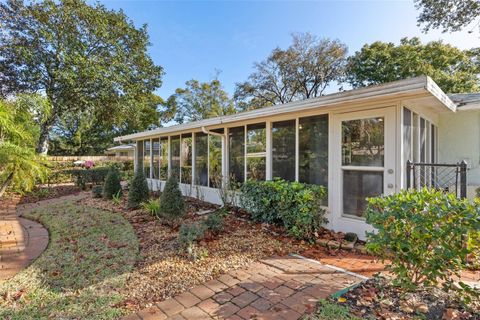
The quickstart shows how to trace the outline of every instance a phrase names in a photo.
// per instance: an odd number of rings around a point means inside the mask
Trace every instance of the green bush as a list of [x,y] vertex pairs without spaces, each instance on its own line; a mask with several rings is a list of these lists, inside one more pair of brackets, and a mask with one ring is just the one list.
[[135,209],[139,207],[141,203],[147,201],[149,197],[149,192],[148,183],[144,175],[143,170],[139,169],[141,170],[137,170],[130,184],[128,196],[128,200],[127,205],[129,209]]
[[161,195],[160,199],[159,216],[165,220],[170,223],[176,223],[185,216],[186,212],[186,207],[177,179],[171,176],[167,181],[164,189]]
[[223,230],[224,224],[224,220],[226,213],[224,210],[220,209],[208,215],[207,219],[204,222],[205,227],[214,234],[218,234],[219,233]]
[[106,177],[103,189],[103,197],[107,199],[112,199],[114,195],[115,195],[122,192],[122,188],[120,182],[120,177],[119,173],[117,169],[112,167]]
[[289,234],[299,239],[313,240],[317,231],[321,228],[322,224],[327,222],[325,215],[325,211],[322,207],[322,203],[326,196],[326,188],[319,186],[281,180],[275,180],[271,181],[248,181],[242,185],[240,198],[242,207],[250,213],[253,219],[258,221],[283,225]]
[[103,185],[96,185],[92,187],[92,192],[93,198],[101,198],[103,194]]
[[146,211],[151,215],[155,217],[158,217],[159,207],[160,209],[160,203],[158,199],[151,199],[147,201],[142,203],[142,208]]
[[406,289],[414,289],[420,286],[434,286],[442,282],[447,290],[452,286],[452,274],[458,275],[465,267],[467,255],[474,249],[465,246],[465,236],[472,231],[480,229],[480,220],[479,207],[465,199],[461,200],[456,198],[453,194],[447,194],[439,191],[424,189],[420,191],[412,190],[406,190],[394,195],[368,199],[369,204],[366,210],[367,222],[378,230],[368,234],[367,248],[382,259],[391,261],[386,265],[395,276],[395,283]]
[[65,173],[70,175],[75,178],[75,184],[79,187],[84,190],[87,184],[92,184],[94,185],[103,184],[107,175],[110,170],[110,167],[95,167],[97,168],[85,169],[69,169],[64,171]]
[[183,250],[187,250],[193,246],[195,242],[202,238],[205,232],[205,226],[199,223],[192,223],[190,224],[182,224],[179,230],[178,239],[180,246]]

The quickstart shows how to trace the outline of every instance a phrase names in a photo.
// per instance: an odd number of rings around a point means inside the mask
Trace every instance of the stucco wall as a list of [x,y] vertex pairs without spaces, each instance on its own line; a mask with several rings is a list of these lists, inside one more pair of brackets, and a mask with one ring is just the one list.
[[480,110],[472,111],[458,111],[455,113],[441,114],[438,130],[439,134],[438,154],[440,163],[455,163],[463,160],[467,161],[469,169],[467,175],[467,182],[470,187],[468,188],[470,195],[474,190],[476,186],[480,186]]

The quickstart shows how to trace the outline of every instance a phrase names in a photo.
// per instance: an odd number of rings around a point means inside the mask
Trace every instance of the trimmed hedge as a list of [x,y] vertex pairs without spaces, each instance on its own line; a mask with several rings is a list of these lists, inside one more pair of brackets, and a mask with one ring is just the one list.
[[186,214],[186,205],[181,192],[178,182],[176,178],[172,176],[167,181],[164,189],[161,195],[160,199],[159,216],[164,219],[165,219],[170,223],[174,223],[182,219]]
[[75,179],[75,184],[81,188],[85,190],[86,185],[90,183],[94,185],[103,184],[107,175],[110,170],[110,167],[95,167],[97,168],[85,169],[71,169],[63,171],[72,175]]
[[143,170],[139,169],[136,172],[131,182],[129,187],[128,200],[128,209],[135,209],[140,207],[141,203],[147,201],[149,198],[149,192],[148,183],[144,175]]
[[114,195],[115,196],[120,195],[122,191],[122,189],[120,181],[120,175],[118,169],[112,167],[106,177],[105,180],[103,191],[103,197],[107,199],[112,199]]
[[317,231],[321,228],[322,224],[327,222],[325,215],[326,211],[322,206],[323,201],[326,197],[327,193],[325,188],[321,186],[304,184],[297,182],[290,182],[278,179],[271,181],[248,181],[242,185],[240,197],[242,207],[251,214],[252,218],[257,221],[276,224],[283,225],[289,234],[299,239],[313,240]]

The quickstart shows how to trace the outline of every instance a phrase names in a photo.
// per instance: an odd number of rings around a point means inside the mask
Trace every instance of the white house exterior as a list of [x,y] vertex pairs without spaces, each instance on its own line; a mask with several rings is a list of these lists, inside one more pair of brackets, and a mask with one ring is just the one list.
[[418,77],[400,81],[327,95],[321,97],[168,127],[117,137],[116,142],[136,142],[135,167],[145,169],[152,190],[162,188],[168,175],[174,173],[179,174],[183,193],[215,203],[220,203],[217,176],[232,177],[239,181],[250,179],[272,179],[276,177],[308,183],[323,184],[328,190],[328,227],[337,231],[356,232],[361,238],[370,227],[362,216],[366,197],[394,193],[406,187],[406,161],[448,163],[466,160],[469,164],[469,182],[480,186],[480,105],[466,95],[447,96],[429,77]]

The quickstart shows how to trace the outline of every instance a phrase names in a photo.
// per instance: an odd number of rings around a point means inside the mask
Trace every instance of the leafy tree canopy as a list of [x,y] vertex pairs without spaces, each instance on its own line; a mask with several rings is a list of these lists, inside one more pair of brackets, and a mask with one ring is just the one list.
[[[42,111],[38,118],[41,120],[40,132],[37,144],[37,151],[43,153],[48,151],[49,135],[56,124],[69,121],[68,117],[86,114],[101,122],[108,119],[114,128],[123,127],[129,116],[141,117],[141,112],[147,110],[149,119],[153,110],[144,107],[151,102],[151,93],[161,85],[162,68],[154,64],[146,51],[149,44],[146,26],[137,29],[122,11],[109,10],[98,3],[90,6],[83,0],[47,0],[39,2],[25,2],[21,0],[8,0],[0,4],[0,22],[2,29],[0,36],[0,93],[3,97],[24,92],[41,92],[48,100],[49,109]],[[137,129],[145,129],[141,125]]]
[[292,43],[287,49],[275,48],[265,60],[254,65],[255,70],[249,77],[248,81],[237,84],[234,98],[239,108],[245,110],[257,108],[320,96],[329,84],[340,79],[344,71],[347,49],[346,45],[337,40],[321,39],[309,33],[292,34]]
[[[236,112],[233,101],[229,98],[228,93],[223,90],[221,82],[216,78],[209,82],[201,82],[193,79],[186,82],[185,87],[176,89],[175,93],[168,98],[164,105],[165,109],[164,114],[168,115],[179,123],[194,121],[213,117],[231,114]],[[169,120],[168,118],[163,120]]]
[[436,29],[441,28],[443,32],[454,31],[452,32],[459,31],[463,28],[476,23],[476,27],[480,27],[480,21],[478,21],[480,14],[480,0],[415,0],[415,5],[421,12],[417,19],[419,24],[424,24],[424,30],[428,32],[431,28]]
[[445,92],[450,93],[474,92],[480,90],[480,84],[478,76],[480,72],[480,67],[476,59],[478,55],[477,50],[462,50],[441,41],[433,41],[425,44],[421,44],[420,38],[402,38],[399,45],[378,41],[364,46],[352,56],[348,58],[347,82],[355,88],[398,80],[416,76],[429,75]]

